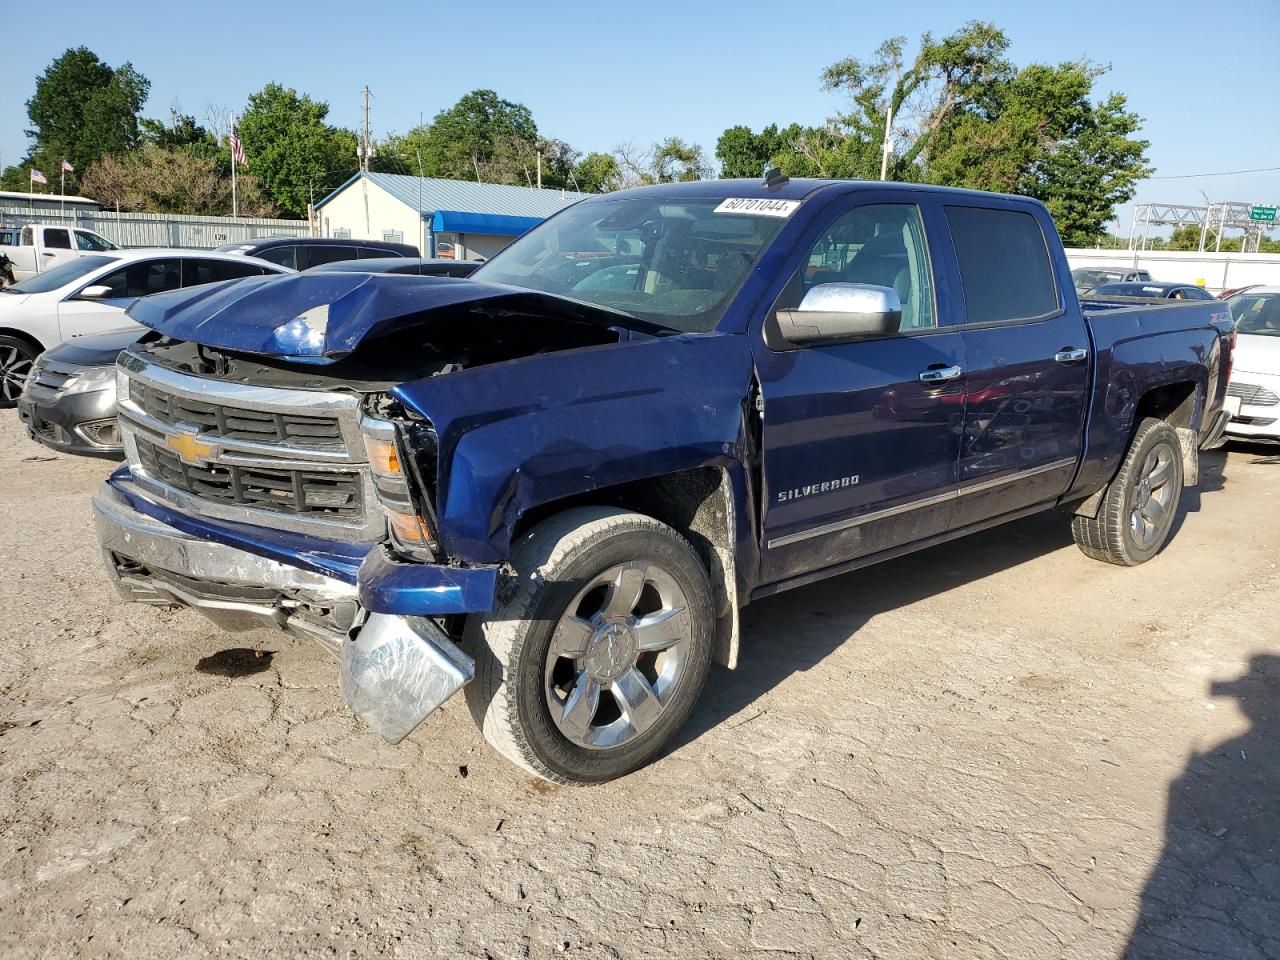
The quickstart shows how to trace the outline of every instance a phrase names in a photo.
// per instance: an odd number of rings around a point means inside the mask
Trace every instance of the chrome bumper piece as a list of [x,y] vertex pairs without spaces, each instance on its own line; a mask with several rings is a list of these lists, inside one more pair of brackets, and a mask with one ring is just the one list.
[[252,554],[231,546],[194,537],[134,510],[109,484],[102,485],[93,501],[98,536],[112,581],[124,599],[159,606],[189,606],[225,630],[240,630],[273,627],[319,642],[340,660],[340,688],[349,707],[387,741],[397,743],[474,676],[474,665],[430,618],[368,613],[359,607],[356,586]]

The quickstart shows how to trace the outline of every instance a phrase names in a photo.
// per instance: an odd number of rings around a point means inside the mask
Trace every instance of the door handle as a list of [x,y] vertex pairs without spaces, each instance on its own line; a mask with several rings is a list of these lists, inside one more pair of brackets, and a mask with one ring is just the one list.
[[1087,357],[1088,353],[1087,349],[1081,348],[1070,348],[1057,352],[1054,356],[1054,360],[1059,363],[1070,363],[1083,360]]
[[930,384],[946,382],[957,379],[962,376],[963,370],[959,365],[939,368],[931,368],[919,373],[919,380],[923,383]]
[[42,256],[47,257],[52,257],[56,255],[51,252],[42,252]]

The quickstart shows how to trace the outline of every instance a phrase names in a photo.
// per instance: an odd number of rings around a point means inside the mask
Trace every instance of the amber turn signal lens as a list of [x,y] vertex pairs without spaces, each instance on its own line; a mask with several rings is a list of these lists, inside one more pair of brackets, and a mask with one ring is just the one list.
[[371,470],[378,475],[386,477],[399,477],[402,473],[395,442],[367,436],[365,442]]
[[412,514],[388,513],[389,521],[396,539],[401,543],[431,545],[432,540],[425,523],[420,517]]

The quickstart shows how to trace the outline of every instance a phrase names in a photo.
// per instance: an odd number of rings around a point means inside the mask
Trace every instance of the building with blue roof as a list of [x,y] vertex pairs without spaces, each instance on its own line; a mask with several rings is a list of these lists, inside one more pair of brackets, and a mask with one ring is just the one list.
[[445,255],[463,259],[487,258],[546,218],[588,194],[566,191],[361,171],[315,205],[314,220],[317,234],[328,237],[371,239],[416,244],[425,256]]

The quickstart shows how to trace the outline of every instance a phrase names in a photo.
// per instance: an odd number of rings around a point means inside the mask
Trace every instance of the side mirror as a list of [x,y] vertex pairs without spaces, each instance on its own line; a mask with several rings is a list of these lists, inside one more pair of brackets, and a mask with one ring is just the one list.
[[807,346],[892,337],[899,332],[902,314],[901,302],[894,288],[868,284],[838,282],[817,285],[808,291],[797,309],[779,309],[776,314],[780,334],[787,342],[796,346]]
[[113,289],[109,285],[101,284],[96,284],[88,286],[81,290],[77,297],[78,299],[91,300],[107,299],[112,297],[113,293]]

